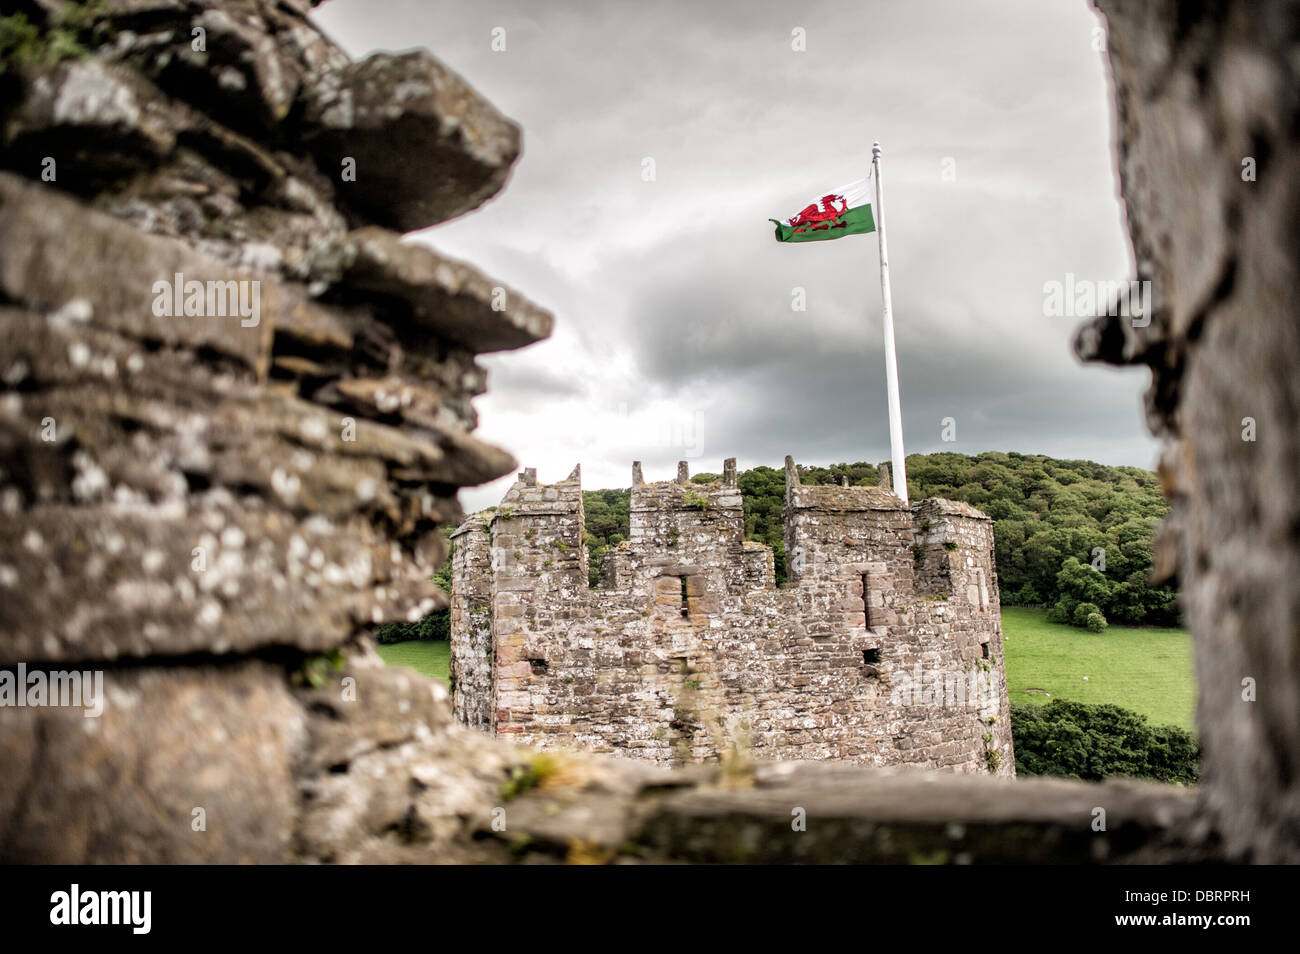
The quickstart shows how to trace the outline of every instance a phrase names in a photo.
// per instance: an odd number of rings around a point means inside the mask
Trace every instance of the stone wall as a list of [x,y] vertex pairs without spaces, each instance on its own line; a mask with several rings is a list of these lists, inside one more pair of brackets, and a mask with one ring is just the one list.
[[1165,0],[1106,0],[1097,4],[1106,17],[1117,110],[1120,179],[1138,277],[1151,282],[1152,312],[1149,324],[1105,316],[1082,329],[1075,346],[1083,358],[1150,367],[1153,380],[1146,396],[1146,422],[1164,442],[1160,471],[1173,509],[1157,544],[1157,564],[1168,577],[1176,575],[1189,628],[1193,631],[1199,682],[1197,726],[1203,746],[1202,787],[1209,809],[1235,855],[1263,861],[1300,861],[1300,569],[1300,426],[1300,321],[1300,151],[1300,66],[1296,35],[1300,6],[1297,2],[1188,4]]
[[491,540],[486,523],[481,526],[465,525],[455,547],[453,558],[453,575],[466,580],[465,585],[456,588],[451,597],[450,614],[451,666],[449,675],[453,691],[455,713],[458,721],[475,728],[490,728],[493,716],[491,690],[495,652],[491,637],[492,594],[489,580],[481,574],[471,572],[471,568],[491,562]]
[[[433,759],[430,728],[447,722],[439,686],[379,667],[365,635],[383,621],[416,619],[446,601],[429,577],[447,556],[439,526],[462,517],[455,491],[509,472],[513,458],[476,438],[472,398],[486,387],[476,354],[520,346],[547,336],[552,316],[506,288],[504,311],[492,308],[497,281],[399,235],[470,211],[500,189],[520,148],[520,130],[427,53],[377,54],[354,64],[309,22],[306,1],[173,2],[106,0],[90,7],[45,1],[18,5],[37,33],[32,46],[4,64],[0,217],[0,666],[104,673],[104,712],[96,719],[72,709],[0,707],[0,859],[58,861],[262,861],[388,858],[402,851],[387,826],[426,823],[446,837],[461,827],[448,807],[471,796],[494,799],[501,769],[455,774],[456,784],[419,783],[424,810],[409,807],[407,789]],[[43,47],[56,30],[82,49],[65,60]],[[357,777],[383,768],[391,782],[358,788]]]
[[[630,538],[607,553],[602,587],[588,587],[579,471],[555,486],[538,485],[535,470],[524,471],[496,509],[470,517],[455,535],[452,632],[455,710],[462,721],[479,726],[485,710],[496,735],[545,748],[572,747],[677,764],[745,753],[763,759],[832,759],[875,765],[907,764],[966,772],[1014,774],[990,519],[967,505],[931,499],[909,509],[884,489],[801,485],[796,467],[787,460],[786,532],[790,582],[775,587],[770,548],[744,540],[744,514],[733,461],[727,462],[720,482],[691,483],[683,463],[674,482],[645,483],[636,464],[630,498]],[[490,602],[491,618],[471,617],[468,607]]]

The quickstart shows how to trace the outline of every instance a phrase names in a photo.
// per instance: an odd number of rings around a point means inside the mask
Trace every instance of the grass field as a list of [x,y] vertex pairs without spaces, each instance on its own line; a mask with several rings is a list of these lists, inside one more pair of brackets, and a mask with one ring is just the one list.
[[377,646],[377,651],[388,665],[409,667],[424,675],[436,678],[446,682],[448,678],[450,647],[447,641],[410,641],[401,643],[381,644]]
[[1011,702],[1048,702],[1048,696],[1026,689],[1043,689],[1053,698],[1061,697],[1084,703],[1111,703],[1146,715],[1151,722],[1194,729],[1195,682],[1191,638],[1183,630],[1112,626],[1103,634],[1046,622],[1045,611],[1005,606],[1002,615],[1009,697]]
[[[1043,690],[1053,698],[1061,697],[1087,703],[1113,703],[1146,715],[1152,723],[1193,728],[1195,685],[1190,636],[1181,630],[1112,626],[1100,636],[1077,628],[1047,623],[1044,611],[1009,607],[1002,611],[1009,695],[1012,702],[1047,702],[1050,696],[1025,691],[1032,688]],[[450,649],[447,642],[413,641],[378,646],[378,652],[389,665],[407,666],[423,674],[447,681]]]

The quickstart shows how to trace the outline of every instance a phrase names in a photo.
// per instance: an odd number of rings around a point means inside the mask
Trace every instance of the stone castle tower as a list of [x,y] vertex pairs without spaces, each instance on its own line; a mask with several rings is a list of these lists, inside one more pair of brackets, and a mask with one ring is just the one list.
[[580,469],[555,485],[539,485],[533,469],[523,470],[496,510],[473,515],[454,534],[451,642],[454,709],[460,721],[524,744],[608,752],[671,763],[712,759],[736,748],[760,759],[829,759],[877,765],[907,764],[963,772],[1014,774],[991,519],[966,504],[932,498],[908,508],[886,487],[803,486],[793,461],[787,457],[784,529],[789,582],[776,587],[772,549],[747,539],[734,459],[716,483],[691,483],[685,462],[672,482],[645,483],[635,463],[630,501],[630,539],[609,550],[599,587],[589,587]]

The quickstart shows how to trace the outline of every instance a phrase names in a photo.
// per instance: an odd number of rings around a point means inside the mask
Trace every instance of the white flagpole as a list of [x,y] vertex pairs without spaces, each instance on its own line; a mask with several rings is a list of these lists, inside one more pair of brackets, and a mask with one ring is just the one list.
[[882,291],[884,337],[891,447],[893,493],[907,506],[908,496],[904,448],[902,432],[901,406],[895,346],[883,201],[883,187],[881,179],[881,145],[877,140],[872,147],[875,188],[875,205],[873,211],[878,234]]

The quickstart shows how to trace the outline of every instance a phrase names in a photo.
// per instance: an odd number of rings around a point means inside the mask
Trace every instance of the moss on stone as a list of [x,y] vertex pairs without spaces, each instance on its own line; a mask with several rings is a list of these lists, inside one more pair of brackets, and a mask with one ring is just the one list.
[[97,2],[83,5],[70,4],[54,18],[52,26],[43,30],[21,13],[0,17],[0,74],[23,67],[46,68],[66,60],[87,58],[91,52],[80,42],[79,33],[89,22]]
[[517,798],[532,789],[541,786],[559,770],[559,762],[553,755],[542,752],[534,755],[530,762],[513,767],[509,776],[501,785],[501,797],[507,801]]

